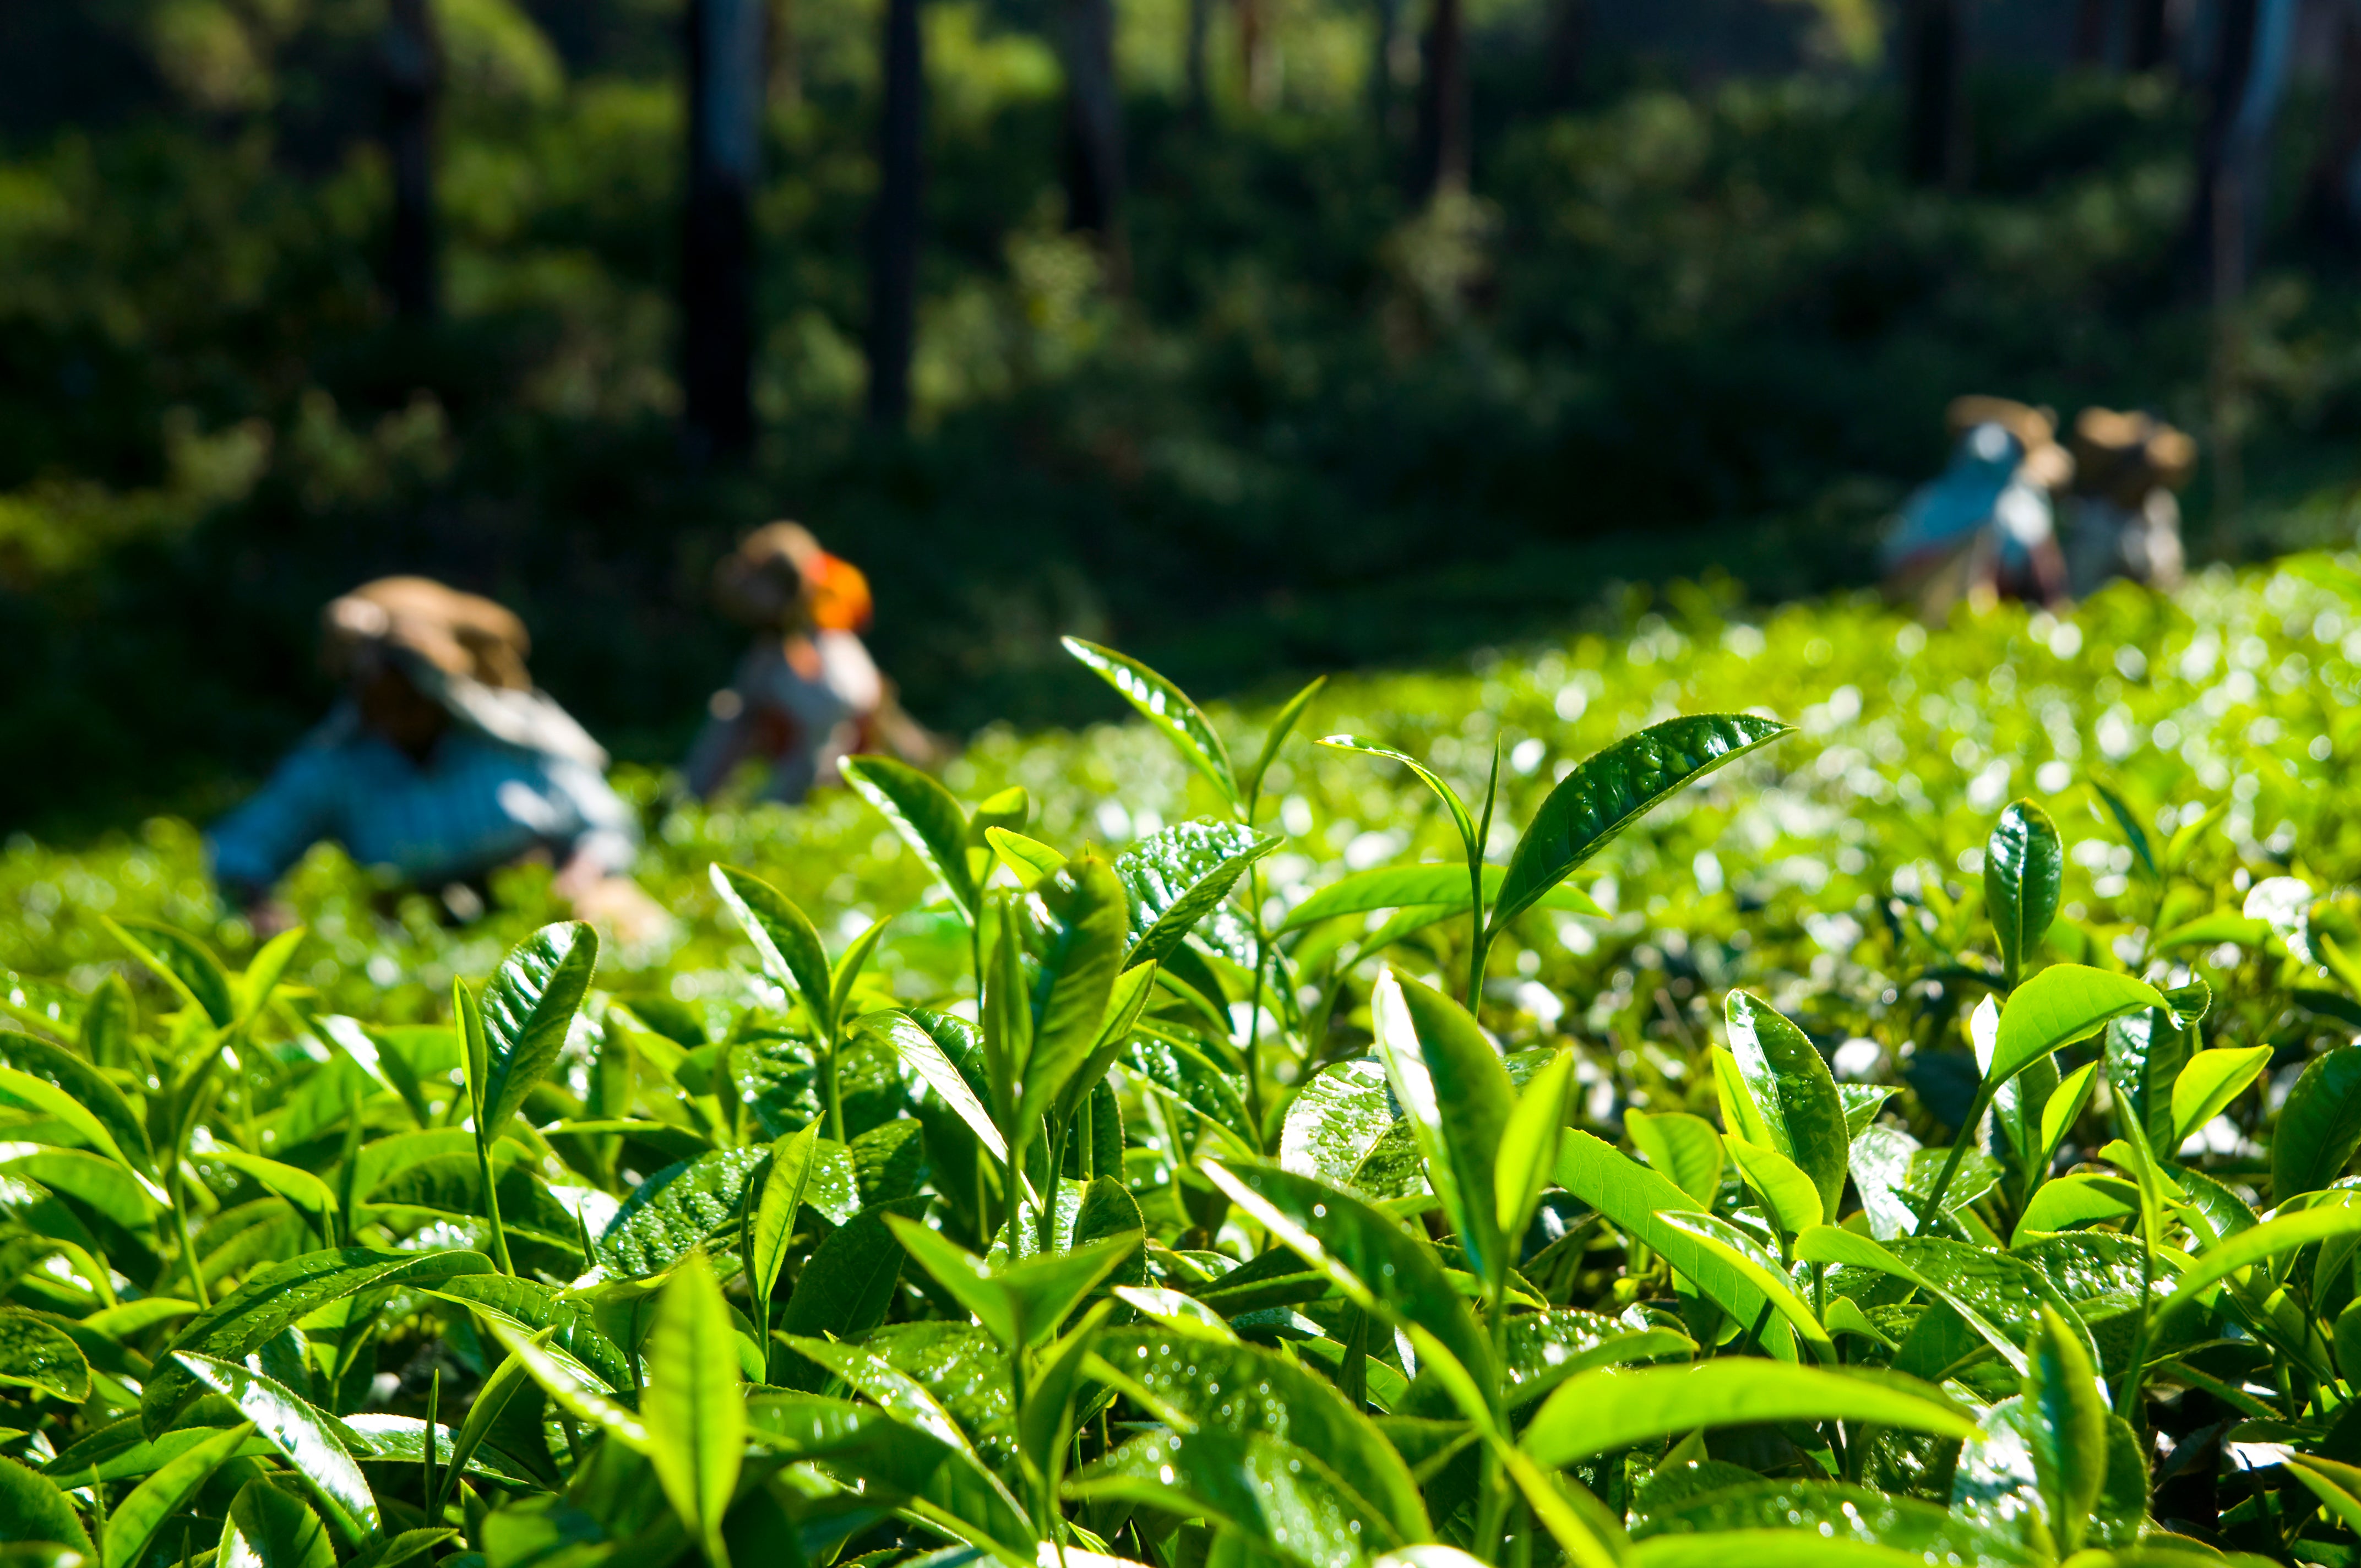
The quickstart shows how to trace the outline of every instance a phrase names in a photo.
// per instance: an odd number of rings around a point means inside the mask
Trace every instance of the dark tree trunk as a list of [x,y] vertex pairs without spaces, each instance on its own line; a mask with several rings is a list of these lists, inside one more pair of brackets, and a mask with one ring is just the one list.
[[1213,0],[1188,0],[1184,45],[1184,74],[1185,111],[1190,123],[1202,125],[1207,117],[1209,100],[1207,42]]
[[2219,303],[2242,297],[2256,256],[2268,192],[2268,149],[2291,51],[2296,0],[2221,0],[2209,84],[2207,114],[2200,147],[2200,176],[2189,230],[2189,250],[2197,258],[2208,295]]
[[1462,0],[1433,0],[1424,44],[1414,166],[1413,193],[1421,202],[1466,190],[1470,174],[1469,109]]
[[2073,63],[2085,68],[2098,67],[2105,61],[2108,27],[2114,7],[2111,0],[2080,0],[2071,48]]
[[1251,108],[1260,111],[1275,107],[1277,82],[1276,43],[1270,33],[1268,0],[1235,0],[1245,94]]
[[757,173],[765,84],[763,0],[691,0],[689,14],[689,179],[683,264],[683,379],[689,441],[699,453],[738,454],[751,446],[753,433],[751,386],[753,334],[751,204]]
[[1957,189],[1967,182],[1971,148],[1967,81],[1968,46],[1966,8],[1971,0],[1910,0],[1905,38],[1905,87],[1906,95],[1905,171],[1915,183]]
[[801,106],[803,93],[803,71],[796,0],[773,0],[770,22],[770,93],[773,104],[787,110]]
[[880,186],[870,225],[871,262],[868,413],[874,423],[898,431],[906,424],[910,407],[910,372],[915,345],[916,294],[923,170],[921,159],[925,90],[918,0],[888,0],[884,36],[884,94],[879,137]]
[[1590,31],[1590,0],[1553,0],[1543,43],[1543,88],[1548,107],[1560,111],[1574,107],[1579,96]]
[[2182,12],[2176,0],[2130,0],[2125,54],[2126,69],[2137,73],[2169,67],[2178,57]]
[[1388,136],[1393,122],[1394,85],[1394,55],[1400,29],[1400,0],[1374,0],[1375,29],[1368,80],[1370,109],[1378,136]]
[[2320,238],[2349,247],[2361,247],[2361,4],[2347,0],[2338,15],[2334,85],[2323,145],[2308,178],[2304,204],[2306,225]]
[[385,283],[400,316],[413,319],[430,317],[438,306],[439,286],[434,207],[434,124],[442,75],[439,44],[428,0],[392,0],[381,51],[385,84],[386,139],[392,180],[393,202]]
[[1100,247],[1109,287],[1120,292],[1127,287],[1127,257],[1120,214],[1125,178],[1122,110],[1114,62],[1114,12],[1112,0],[1064,0],[1064,48],[1066,78],[1065,132],[1067,219],[1070,229],[1093,236]]

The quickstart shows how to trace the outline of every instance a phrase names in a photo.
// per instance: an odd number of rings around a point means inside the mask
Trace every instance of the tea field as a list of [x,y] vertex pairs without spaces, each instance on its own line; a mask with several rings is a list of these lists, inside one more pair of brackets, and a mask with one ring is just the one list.
[[1207,710],[1115,652],[1073,645],[1140,716],[1071,734],[983,733],[938,781],[873,759],[807,809],[680,804],[654,773],[626,777],[649,825],[642,879],[674,927],[622,948],[562,916],[542,869],[502,872],[490,904],[388,891],[325,849],[288,886],[300,927],[261,942],[208,891],[195,828],[169,819],[75,850],[12,839],[0,860],[0,1542],[10,1564],[578,1568],[694,1562],[1291,1568],[1833,1563],[2325,1563],[2361,1556],[2361,1185],[2345,1172],[2360,1143],[2361,560],[2322,554],[2201,578],[2172,600],[2118,587],[2062,618],[2007,607],[1931,630],[1858,598],[1753,612],[1719,588],[1680,588],[1560,641]]

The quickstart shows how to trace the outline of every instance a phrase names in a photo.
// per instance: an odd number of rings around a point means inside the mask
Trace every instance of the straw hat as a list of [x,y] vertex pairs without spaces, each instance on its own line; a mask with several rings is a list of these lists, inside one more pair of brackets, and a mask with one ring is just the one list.
[[2057,443],[2054,417],[2049,411],[2004,398],[1971,393],[1954,399],[1947,408],[1947,427],[1955,439],[1980,425],[1995,422],[2008,432],[2024,451],[2020,470],[2026,479],[2047,489],[2060,489],[2072,480],[2076,466],[2074,455]]
[[330,602],[324,613],[324,661],[332,676],[349,679],[383,652],[399,652],[452,677],[463,677],[494,690],[526,691],[533,685],[524,663],[531,642],[520,618],[494,601],[420,576],[391,576],[375,580]]
[[2084,410],[2076,421],[2071,440],[2084,479],[2082,488],[2092,493],[2112,493],[2130,505],[2157,485],[2177,491],[2186,485],[2192,475],[2198,451],[2191,436],[2146,413],[2094,407]]
[[806,620],[818,630],[860,631],[872,620],[873,604],[865,576],[853,565],[824,551],[810,532],[796,522],[780,521],[753,531],[716,567],[715,598],[724,614],[742,624],[763,629],[784,629]]

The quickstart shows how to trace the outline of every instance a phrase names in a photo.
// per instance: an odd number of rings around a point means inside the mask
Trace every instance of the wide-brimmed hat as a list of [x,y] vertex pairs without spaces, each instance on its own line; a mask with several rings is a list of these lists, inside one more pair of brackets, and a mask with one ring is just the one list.
[[741,623],[763,630],[783,629],[806,621],[817,630],[859,631],[866,629],[873,616],[873,602],[865,576],[849,563],[824,551],[808,530],[797,523],[780,520],[752,532],[715,569],[715,598],[723,613]]
[[2189,434],[2143,411],[2122,411],[2093,406],[2077,416],[2071,439],[2085,488],[2092,493],[2118,493],[2130,503],[2157,485],[2178,491],[2191,477],[2197,455],[2196,443]]
[[462,724],[508,744],[603,770],[608,755],[571,716],[533,685],[525,663],[531,642],[521,619],[496,602],[421,576],[392,576],[375,580],[333,600],[324,611],[323,663],[339,681],[361,680],[390,664]]
[[1954,439],[1982,424],[1998,424],[2015,439],[2022,451],[2021,472],[2026,479],[2046,488],[2060,489],[2072,479],[2075,470],[2075,456],[2057,442],[2055,419],[2050,410],[2030,406],[2015,400],[1971,393],[1954,399],[1947,409],[1947,427]]
[[464,677],[495,690],[530,690],[532,684],[525,663],[531,641],[519,617],[496,602],[421,576],[398,576],[377,579],[331,601],[324,612],[324,660],[330,674],[342,681],[364,673],[371,660],[390,653],[406,656],[404,663],[421,662],[447,676]]

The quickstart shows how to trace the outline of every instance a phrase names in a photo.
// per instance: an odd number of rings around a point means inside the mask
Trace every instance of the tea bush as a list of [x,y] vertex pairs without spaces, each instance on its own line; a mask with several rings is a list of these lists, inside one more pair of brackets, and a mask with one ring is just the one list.
[[808,809],[685,806],[637,777],[652,828],[645,877],[678,926],[621,952],[555,915],[544,871],[513,871],[470,921],[315,851],[290,888],[305,926],[262,943],[214,903],[184,824],[67,854],[18,839],[0,861],[0,1549],[28,1563],[575,1565],[760,1561],[1328,1568],[1539,1563],[2350,1562],[2361,1517],[2359,1204],[2361,962],[2346,770],[2361,729],[2361,564],[2346,554],[2205,577],[2172,601],[2119,587],[2065,619],[2004,609],[1931,631],[1859,601],[1742,617],[1721,593],[1686,588],[1598,632],[1449,673],[1339,679],[1272,711],[1204,713],[1149,669],[1072,644],[1146,719],[1065,736],[983,735],[941,781],[872,758]]

